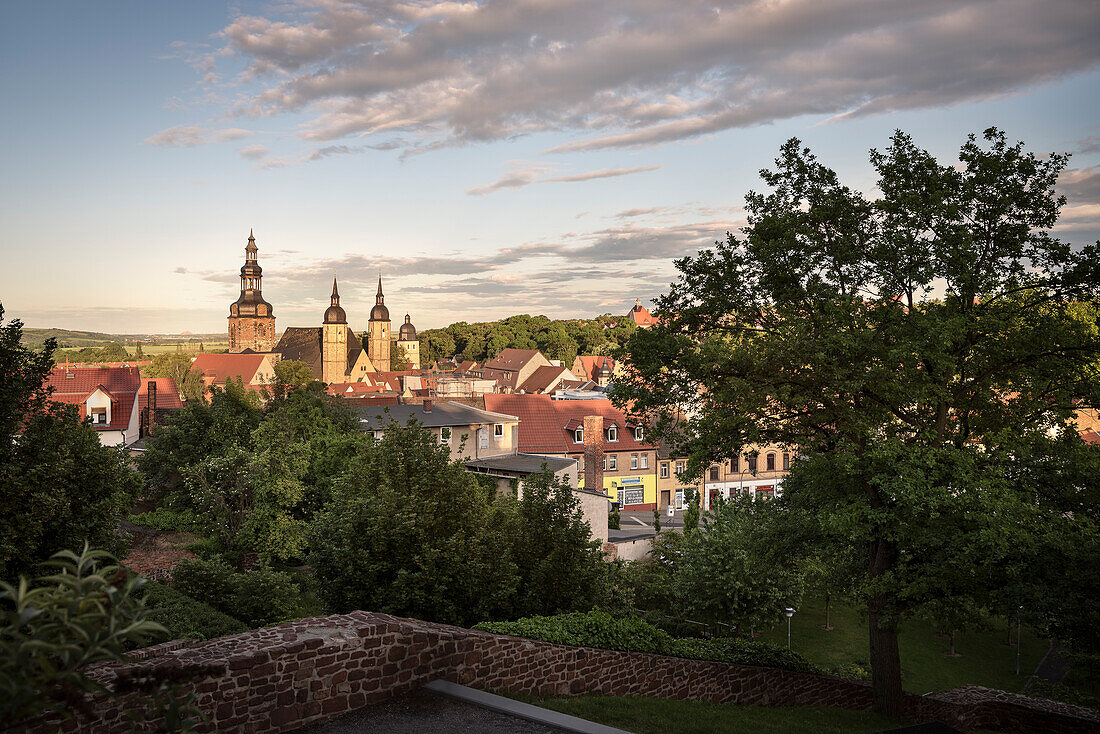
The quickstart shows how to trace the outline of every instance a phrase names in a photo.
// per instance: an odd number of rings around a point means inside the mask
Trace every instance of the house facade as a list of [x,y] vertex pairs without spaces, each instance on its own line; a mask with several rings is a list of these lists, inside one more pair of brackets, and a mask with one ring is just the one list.
[[790,464],[794,454],[790,449],[778,446],[747,447],[741,454],[725,461],[713,463],[705,470],[703,480],[703,507],[709,511],[719,497],[730,499],[742,493],[757,499],[771,499],[781,492],[783,480],[789,472]]
[[141,378],[137,367],[81,367],[57,366],[52,369],[47,381],[48,387],[52,388],[51,400],[76,406],[82,419],[87,419],[98,435],[101,444],[108,446],[126,446],[140,439],[140,416],[138,395],[141,388]]

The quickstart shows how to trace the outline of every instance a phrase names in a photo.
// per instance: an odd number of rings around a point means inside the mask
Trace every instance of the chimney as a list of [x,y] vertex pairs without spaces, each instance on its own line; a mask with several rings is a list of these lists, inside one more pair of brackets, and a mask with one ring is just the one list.
[[423,413],[432,413],[432,400],[429,398],[425,398],[423,402]]
[[148,392],[147,403],[148,417],[147,421],[148,425],[148,430],[151,434],[155,426],[157,402],[157,384],[155,379],[150,379],[148,383]]
[[596,415],[584,416],[583,423],[584,461],[584,485],[586,489],[603,492],[603,426],[604,420],[602,416]]

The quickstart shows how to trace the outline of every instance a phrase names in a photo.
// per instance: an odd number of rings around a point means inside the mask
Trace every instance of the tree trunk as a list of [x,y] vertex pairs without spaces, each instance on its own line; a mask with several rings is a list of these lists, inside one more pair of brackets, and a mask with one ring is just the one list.
[[825,601],[825,610],[826,614],[825,627],[826,630],[831,630],[832,628],[830,621],[830,595],[826,594]]
[[[898,645],[896,617],[889,614],[888,596],[877,594],[868,599],[870,656],[874,710],[877,714],[896,719],[904,716],[904,695],[901,683],[900,653]],[[888,572],[893,568],[896,558],[896,548],[888,541],[880,539],[871,543],[869,564],[870,576],[874,579]]]
[[953,628],[950,633],[950,656],[956,656],[955,640],[955,636],[956,632]]

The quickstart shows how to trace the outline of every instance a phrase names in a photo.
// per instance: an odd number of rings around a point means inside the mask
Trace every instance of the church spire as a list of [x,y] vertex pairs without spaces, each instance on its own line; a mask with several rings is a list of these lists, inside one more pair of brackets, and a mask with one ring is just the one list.
[[381,273],[379,271],[378,286],[376,297],[376,304],[384,304],[384,297],[383,293]]
[[340,297],[338,292],[337,279],[335,275],[334,275],[332,295],[331,296],[331,305],[335,306],[339,306]]

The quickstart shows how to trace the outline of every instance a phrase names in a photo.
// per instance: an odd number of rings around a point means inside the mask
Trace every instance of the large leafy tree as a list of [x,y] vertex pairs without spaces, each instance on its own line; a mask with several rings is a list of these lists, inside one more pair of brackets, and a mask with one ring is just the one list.
[[22,322],[15,320],[0,325],[0,578],[12,578],[31,569],[63,547],[79,547],[84,541],[117,549],[116,526],[121,516],[130,506],[140,483],[120,449],[102,446],[95,430],[81,420],[74,406],[50,402],[46,380],[52,365],[53,340],[48,340],[43,350],[34,352],[21,345]]
[[873,201],[847,187],[795,139],[783,146],[774,169],[760,172],[768,192],[747,194],[748,226],[737,236],[676,264],[682,276],[656,305],[661,324],[635,334],[626,351],[634,369],[620,396],[656,413],[661,429],[683,410],[688,415],[686,444],[696,470],[715,458],[733,455],[745,445],[779,443],[798,451],[783,497],[789,534],[846,555],[862,569],[854,582],[867,603],[875,709],[890,715],[901,714],[902,692],[897,633],[900,622],[937,596],[977,599],[1020,580],[1009,574],[1021,549],[1038,550],[1034,529],[1045,526],[1060,544],[1072,532],[1095,538],[1095,523],[1085,515],[1066,515],[1089,495],[1091,480],[1065,459],[1081,448],[1071,422],[1076,405],[1096,398],[1093,364],[1099,355],[1095,330],[1074,315],[1075,301],[1095,299],[1100,281],[1098,246],[1073,248],[1049,235],[1064,201],[1053,189],[1067,158],[1057,153],[1040,159],[993,128],[963,144],[958,165],[942,164],[899,131],[884,152],[871,151],[881,197]]

